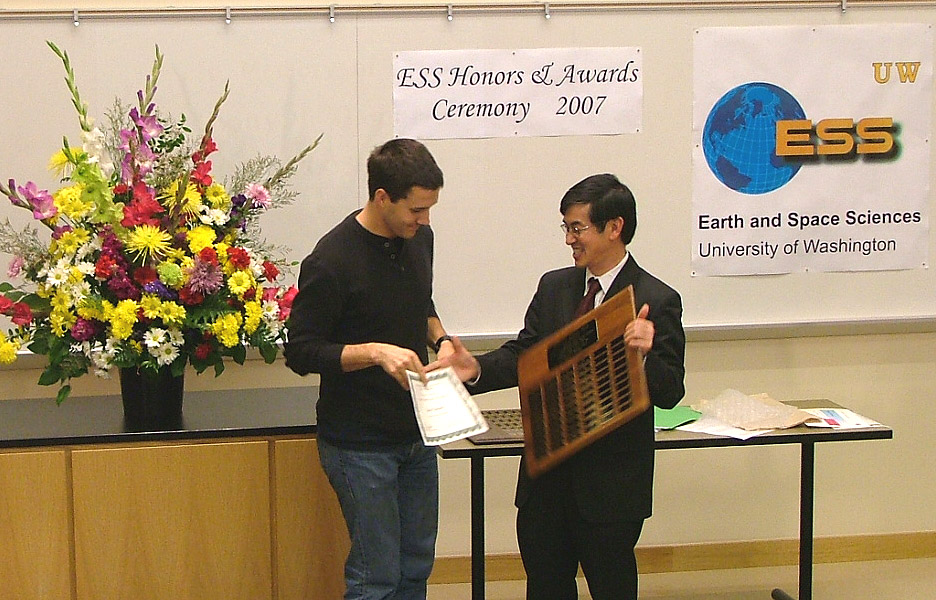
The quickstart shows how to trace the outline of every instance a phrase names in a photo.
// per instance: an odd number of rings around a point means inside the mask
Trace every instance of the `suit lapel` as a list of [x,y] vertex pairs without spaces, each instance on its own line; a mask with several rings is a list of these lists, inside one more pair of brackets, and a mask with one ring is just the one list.
[[560,302],[561,314],[561,319],[563,324],[571,321],[576,309],[584,294],[585,282],[585,270],[580,268],[571,270],[563,288],[560,292],[561,296]]
[[636,281],[639,268],[632,255],[627,261],[613,281],[611,286],[605,295],[603,301],[608,299]]

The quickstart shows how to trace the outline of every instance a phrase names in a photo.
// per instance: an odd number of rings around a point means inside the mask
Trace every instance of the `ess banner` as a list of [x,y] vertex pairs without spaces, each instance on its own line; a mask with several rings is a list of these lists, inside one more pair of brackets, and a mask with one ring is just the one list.
[[933,101],[932,29],[929,25],[894,24],[861,26],[708,28],[697,30],[694,45],[692,275],[734,275],[818,271],[861,271],[921,268],[926,266],[929,228],[931,106]]
[[395,53],[393,62],[394,76],[393,101],[395,136],[426,139],[613,134],[637,132],[641,126],[642,92],[641,54],[639,48],[571,48],[565,49],[421,51]]

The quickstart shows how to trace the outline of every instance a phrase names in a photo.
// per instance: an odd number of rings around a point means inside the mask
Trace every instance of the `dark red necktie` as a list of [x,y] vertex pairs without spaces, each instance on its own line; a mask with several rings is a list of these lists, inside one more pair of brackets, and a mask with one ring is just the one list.
[[588,288],[577,308],[572,318],[580,317],[591,310],[595,307],[595,298],[597,294],[601,289],[599,280],[593,277],[589,279]]

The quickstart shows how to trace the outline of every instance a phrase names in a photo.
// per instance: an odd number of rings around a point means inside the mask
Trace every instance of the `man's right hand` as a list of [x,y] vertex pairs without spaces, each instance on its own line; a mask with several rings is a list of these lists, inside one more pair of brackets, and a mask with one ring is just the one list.
[[417,354],[411,350],[390,344],[374,342],[361,344],[345,345],[341,355],[341,362],[342,368],[346,373],[378,365],[405,389],[409,389],[408,379],[406,375],[407,370],[417,373],[424,382],[426,382],[426,370]]
[[451,367],[462,382],[475,380],[480,373],[480,365],[477,360],[465,347],[457,336],[451,338],[454,348],[454,352],[445,357],[435,361],[426,366],[426,371],[430,372],[440,368]]
[[410,389],[406,371],[418,373],[423,383],[427,383],[426,370],[417,354],[411,350],[390,344],[382,343],[372,343],[373,361],[380,366],[384,371],[397,380],[404,389]]

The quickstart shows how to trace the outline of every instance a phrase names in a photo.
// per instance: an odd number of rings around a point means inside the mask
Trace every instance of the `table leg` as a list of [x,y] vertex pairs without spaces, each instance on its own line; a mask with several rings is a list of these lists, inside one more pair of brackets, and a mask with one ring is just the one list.
[[801,447],[800,535],[799,578],[799,600],[812,600],[812,593],[813,562],[814,506],[814,465],[815,443],[803,443]]
[[484,457],[470,457],[471,484],[471,600],[485,600],[485,557],[484,472]]
[[[805,441],[801,446],[800,524],[799,543],[799,600],[812,600],[813,552],[814,518],[814,481],[815,459],[815,443]],[[790,595],[779,589],[774,589],[770,596],[775,600],[794,600]]]

